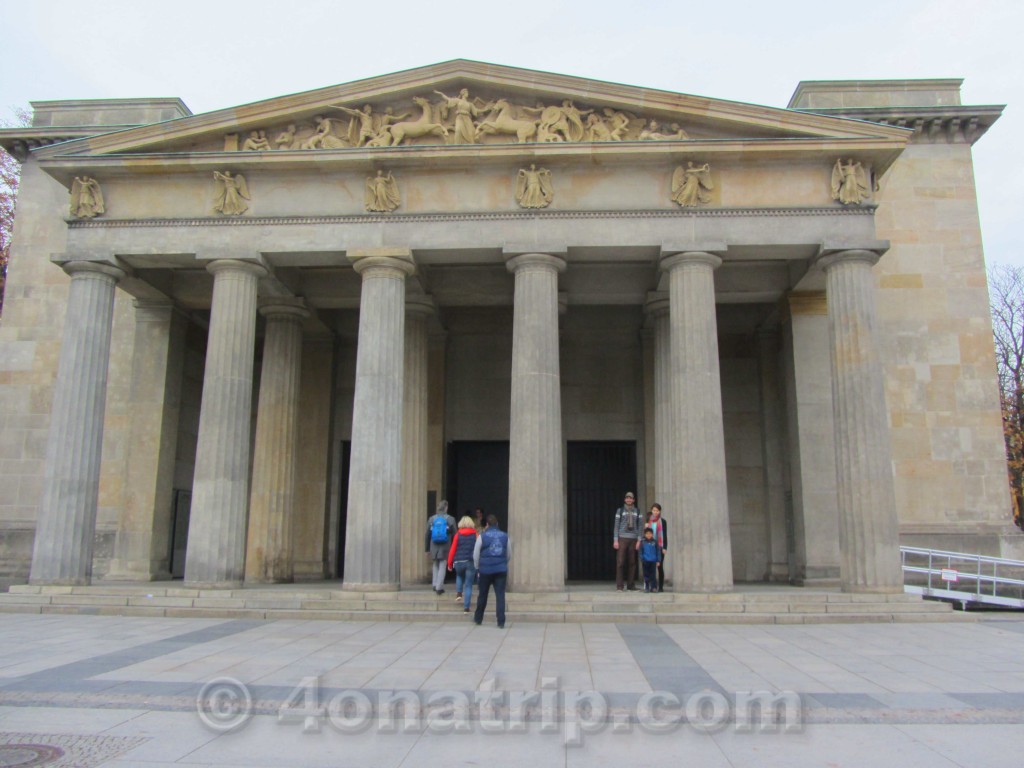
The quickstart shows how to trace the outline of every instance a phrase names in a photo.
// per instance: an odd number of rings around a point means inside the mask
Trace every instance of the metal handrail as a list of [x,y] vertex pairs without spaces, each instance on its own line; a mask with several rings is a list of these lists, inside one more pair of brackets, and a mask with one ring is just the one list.
[[[951,551],[900,546],[903,573],[927,575],[927,587],[910,584],[905,585],[905,590],[921,594],[958,600],[965,606],[967,602],[977,602],[1024,608],[1024,593],[1019,589],[1011,590],[1015,595],[1005,595],[1008,587],[1024,587],[1024,579],[1016,578],[1004,574],[1007,568],[1024,570],[1024,561]],[[962,581],[974,582],[974,590],[968,591],[953,587]],[[908,563],[908,556],[927,557],[927,565]],[[939,577],[942,586],[934,585],[933,577]],[[1003,567],[1004,575],[1000,575],[999,568]]]

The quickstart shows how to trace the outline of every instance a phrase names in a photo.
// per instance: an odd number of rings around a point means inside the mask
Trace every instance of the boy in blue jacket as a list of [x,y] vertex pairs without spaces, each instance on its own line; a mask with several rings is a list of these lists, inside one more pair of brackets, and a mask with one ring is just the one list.
[[643,576],[645,593],[658,592],[657,566],[660,560],[660,551],[657,543],[654,539],[652,527],[645,527],[644,532],[644,537],[639,545]]

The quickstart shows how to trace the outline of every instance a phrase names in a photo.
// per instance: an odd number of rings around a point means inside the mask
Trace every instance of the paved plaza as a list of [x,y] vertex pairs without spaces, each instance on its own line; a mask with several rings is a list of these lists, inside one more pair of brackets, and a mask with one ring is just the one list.
[[554,624],[512,622],[500,631],[490,615],[482,628],[469,623],[280,621],[41,615],[0,616],[0,766],[33,765],[118,768],[172,766],[505,766],[693,765],[703,768],[761,766],[1019,766],[1024,731],[1024,616],[998,613],[977,622],[904,624],[758,625]]

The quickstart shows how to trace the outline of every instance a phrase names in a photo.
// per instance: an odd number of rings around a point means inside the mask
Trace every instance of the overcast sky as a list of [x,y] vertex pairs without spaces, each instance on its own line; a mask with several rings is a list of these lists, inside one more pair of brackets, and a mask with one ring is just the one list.
[[896,0],[739,2],[616,0],[465,3],[385,0],[357,4],[344,0],[283,0],[222,3],[212,0],[99,0],[0,0],[0,16],[5,28],[0,78],[0,117],[32,100],[177,96],[198,113],[458,58],[463,58],[784,108],[799,80],[962,77],[964,104],[1008,104],[1003,117],[973,148],[987,262],[1024,264],[1024,238],[1018,223],[1024,212],[1024,148],[1020,113],[1024,102],[1024,4],[1021,0]]

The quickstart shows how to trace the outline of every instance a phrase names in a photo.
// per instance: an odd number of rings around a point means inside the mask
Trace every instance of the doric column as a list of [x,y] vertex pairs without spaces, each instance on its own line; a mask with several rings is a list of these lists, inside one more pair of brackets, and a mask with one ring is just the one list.
[[[670,303],[668,295],[662,293],[652,294],[648,298],[645,308],[652,318],[654,342],[654,434],[655,498],[651,500],[661,503],[669,532],[669,545],[673,544],[674,535],[681,535],[681,521],[672,482],[674,478],[671,461],[674,449],[673,441],[674,435],[671,406],[671,332]],[[675,558],[669,556],[664,563],[666,580],[670,580]]]
[[224,587],[241,585],[244,574],[250,454],[250,436],[257,295],[258,281],[267,271],[257,263],[226,259],[211,262],[206,268],[214,275],[214,282],[200,415],[186,561],[185,580],[188,585]]
[[565,259],[542,253],[525,253],[508,258],[507,267],[515,275],[511,391],[509,495],[508,530],[515,549],[510,574],[514,589],[529,591],[552,591],[564,589],[565,576],[565,502],[559,356],[559,313],[558,274],[566,269]]
[[30,582],[34,584],[65,585],[87,585],[91,579],[99,483],[101,452],[115,286],[127,273],[111,265],[84,261],[70,261],[63,268],[71,277],[56,383],[54,388],[47,448],[43,495],[37,519]]
[[136,300],[131,392],[131,415],[125,484],[125,501],[119,521],[114,554],[106,580],[155,580],[171,578],[169,557],[171,544],[174,468],[177,446],[187,319],[170,301],[150,301]]
[[246,582],[263,583],[291,582],[293,578],[293,515],[296,485],[296,463],[300,375],[302,352],[302,322],[309,314],[301,299],[274,298],[261,304],[259,312],[267,319],[257,414],[245,568]]
[[844,592],[903,592],[903,582],[899,556],[898,523],[893,482],[890,436],[882,370],[878,349],[873,266],[881,256],[873,250],[852,249],[825,253],[817,262],[825,270],[831,352],[840,530],[840,577]]
[[668,273],[670,290],[670,351],[671,423],[675,426],[669,470],[672,475],[676,509],[665,513],[676,533],[670,536],[671,555],[675,561],[675,584],[677,591],[724,591],[732,588],[732,566],[724,444],[723,420],[713,272],[721,263],[721,258],[711,253],[696,250],[675,253],[662,257],[661,268]]
[[780,340],[778,330],[761,330],[757,335],[760,387],[760,398],[762,430],[763,480],[766,505],[766,521],[768,569],[767,578],[772,581],[787,581],[790,575],[786,518],[786,507],[784,479],[784,443],[785,429],[782,416],[781,402],[782,392],[779,369]]
[[332,450],[332,388],[334,380],[335,339],[325,328],[317,333],[306,333],[302,343],[302,365],[300,385],[296,466],[296,488],[293,527],[292,525],[294,574],[296,580],[319,580],[328,576],[327,543],[325,539],[328,531],[331,463],[337,460],[336,452]]
[[430,563],[423,553],[427,518],[428,426],[428,321],[435,311],[432,300],[427,297],[408,297],[406,303],[402,434],[401,571],[401,583],[406,584],[428,582],[430,577]]
[[788,465],[788,481],[791,494],[792,535],[791,578],[802,586],[833,588],[840,586],[839,530],[832,388],[827,303],[823,292],[789,293],[782,305],[782,352],[786,400],[787,442],[784,464]]
[[395,589],[400,585],[401,521],[401,485],[405,302],[405,278],[416,270],[411,251],[399,249],[348,251],[348,258],[362,278],[354,401],[343,588],[351,590],[374,590]]

